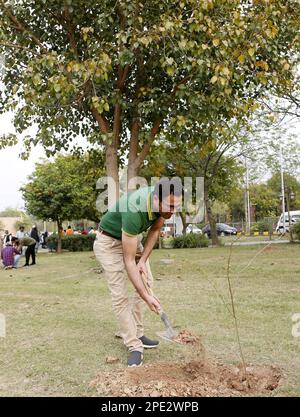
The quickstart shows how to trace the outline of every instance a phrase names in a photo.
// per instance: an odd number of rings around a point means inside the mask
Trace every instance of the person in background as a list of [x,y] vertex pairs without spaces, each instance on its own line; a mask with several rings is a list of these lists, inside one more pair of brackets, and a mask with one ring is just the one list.
[[32,229],[30,233],[30,237],[34,239],[36,242],[35,249],[35,253],[37,253],[39,245],[40,239],[39,233],[35,224],[34,226],[33,224]]
[[95,234],[96,233],[93,227],[91,227],[89,231],[89,234]]
[[71,226],[69,225],[66,231],[66,235],[69,236],[74,234],[74,232]]
[[20,258],[20,252],[17,247],[10,242],[8,242],[5,247],[1,250],[1,258],[5,269],[17,268],[17,265]]
[[6,230],[5,231],[5,232],[2,238],[3,246],[4,248],[6,245],[6,244],[11,242],[12,234],[8,232],[10,231]]
[[82,236],[83,235],[88,235],[88,230],[84,229],[81,231]]
[[48,234],[47,230],[45,231],[44,232],[43,234],[42,232],[42,248],[47,248]]
[[65,231],[61,226],[58,231],[58,233],[61,237],[65,236]]
[[[35,252],[36,240],[33,238],[25,236],[24,238],[18,239],[16,237],[12,237],[12,243],[16,246],[18,251],[22,252],[23,245],[24,246],[28,247],[27,248],[25,252],[25,262],[24,267],[28,267],[28,266],[37,264],[36,263],[36,254]],[[32,258],[32,263],[29,265],[30,255]]]
[[17,230],[16,237],[19,239],[25,237],[25,230],[24,226],[20,226],[18,232]]
[[[24,226],[20,226],[18,232],[17,230],[16,237],[19,239],[24,237],[28,234],[24,232],[26,231],[25,230]],[[21,254],[22,256],[23,254],[23,249]]]

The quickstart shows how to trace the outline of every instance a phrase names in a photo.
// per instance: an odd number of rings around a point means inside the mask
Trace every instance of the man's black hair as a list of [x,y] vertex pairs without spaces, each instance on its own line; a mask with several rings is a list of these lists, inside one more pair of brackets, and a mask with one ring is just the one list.
[[180,178],[176,178],[170,179],[163,177],[155,184],[153,195],[157,196],[159,198],[159,202],[161,202],[167,197],[171,195],[173,195],[177,197],[182,197],[183,189],[182,184]]

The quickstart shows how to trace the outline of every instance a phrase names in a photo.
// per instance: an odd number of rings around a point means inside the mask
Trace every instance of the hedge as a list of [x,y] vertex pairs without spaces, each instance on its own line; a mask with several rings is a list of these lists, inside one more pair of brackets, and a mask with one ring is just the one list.
[[[96,235],[94,234],[90,234],[86,235],[76,234],[77,235],[63,236],[62,239],[62,250],[68,250],[73,252],[82,251],[92,251],[94,242]],[[49,249],[53,250],[57,250],[58,234],[54,234],[50,236],[49,235],[47,244]]]
[[291,230],[293,234],[295,234],[297,239],[300,240],[300,222],[297,222],[296,224],[292,226]]
[[209,245],[209,239],[204,236],[204,235],[189,233],[190,234],[180,236],[173,238],[173,247],[176,248],[191,248],[208,247]]
[[255,223],[251,226],[251,232],[263,232],[273,230],[273,224],[269,222],[266,220],[262,220]]

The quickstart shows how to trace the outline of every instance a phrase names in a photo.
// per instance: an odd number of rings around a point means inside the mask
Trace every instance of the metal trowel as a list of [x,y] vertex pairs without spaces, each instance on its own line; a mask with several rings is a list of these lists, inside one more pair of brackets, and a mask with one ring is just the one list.
[[[175,332],[167,315],[163,310],[164,309],[160,309],[158,313],[159,313],[161,319],[165,326],[165,332],[159,335],[165,339],[168,339],[172,341],[176,337],[178,333],[176,332]],[[156,297],[155,296],[151,288],[144,273],[142,271],[141,273],[141,277],[144,285],[149,295]]]

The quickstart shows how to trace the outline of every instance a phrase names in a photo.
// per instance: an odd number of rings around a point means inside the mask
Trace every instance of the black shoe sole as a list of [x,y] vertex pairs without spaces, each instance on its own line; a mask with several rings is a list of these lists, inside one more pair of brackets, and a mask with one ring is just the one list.
[[156,344],[158,345],[144,345],[143,343],[143,348],[147,349],[151,349],[156,348],[160,345]]
[[128,368],[138,367],[142,365],[143,365],[143,360],[141,363],[137,365],[135,364],[131,365],[127,365]]

